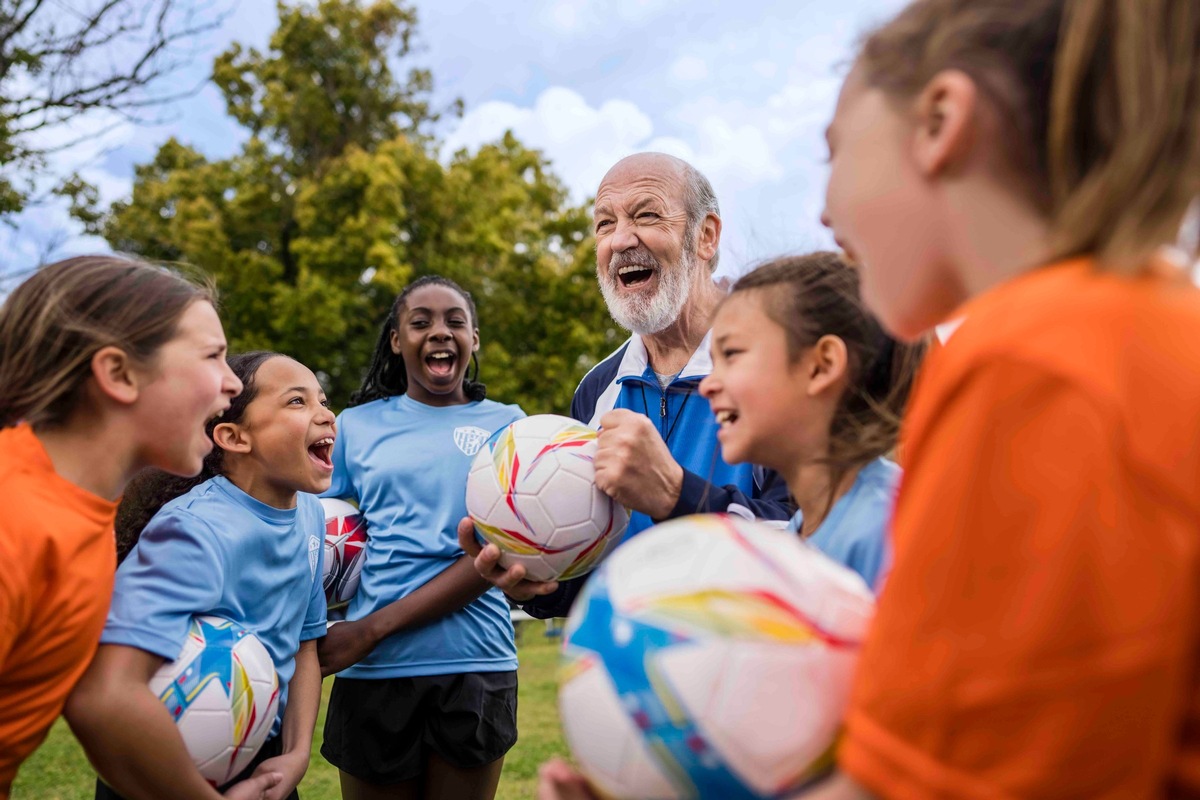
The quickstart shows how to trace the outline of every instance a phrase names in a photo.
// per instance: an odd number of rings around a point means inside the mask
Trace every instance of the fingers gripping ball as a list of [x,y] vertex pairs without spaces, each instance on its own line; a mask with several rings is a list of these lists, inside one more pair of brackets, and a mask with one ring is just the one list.
[[875,604],[862,579],[788,533],[734,517],[705,515],[674,519],[643,532],[618,549],[592,577],[573,606],[565,634],[559,701],[564,735],[583,771],[603,794],[615,798],[719,798],[729,800],[790,797],[829,775],[857,655]]
[[321,502],[324,507],[326,524],[323,575],[323,585],[329,609],[345,606],[358,590],[368,537],[365,518],[355,506],[343,500],[323,497]]
[[524,565],[528,579],[539,581],[573,578],[589,572],[619,540],[628,522],[627,510],[595,487],[594,461],[597,431],[570,418],[553,415],[536,415],[513,422],[493,435],[477,454],[468,477],[466,503],[478,536],[501,549],[500,566]]
[[195,616],[191,621],[187,639],[180,655],[175,661],[160,668],[151,679],[149,686],[172,715],[192,759],[202,776],[214,786],[225,784],[246,767],[269,735],[276,716],[279,697],[278,677],[269,653],[254,635],[231,621],[212,616]]

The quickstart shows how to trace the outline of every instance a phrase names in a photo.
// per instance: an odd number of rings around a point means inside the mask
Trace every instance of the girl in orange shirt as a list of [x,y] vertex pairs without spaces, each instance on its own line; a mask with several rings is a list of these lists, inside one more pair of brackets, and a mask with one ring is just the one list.
[[888,328],[909,339],[952,317],[965,320],[928,363],[906,417],[902,453],[905,470],[894,522],[895,562],[859,667],[840,759],[843,775],[826,789],[827,797],[1153,797],[1200,794],[1200,413],[1200,298],[1168,250],[1200,185],[1200,4],[1193,0],[919,0],[867,38],[843,88],[828,135],[831,164],[824,219],[844,248],[862,262],[865,295]]
[[[909,340],[952,318],[963,322],[927,360],[906,414],[900,453],[904,470],[893,525],[894,563],[859,665],[836,775],[807,798],[1135,798],[1200,795],[1200,349],[1200,300],[1170,248],[1200,187],[1200,4],[1193,0],[918,0],[867,38],[843,87],[828,135],[831,168],[823,218],[843,248],[862,264],[864,297],[890,331]],[[582,797],[582,788],[557,763],[542,774],[541,798]]]
[[[0,798],[6,798],[19,765],[41,742],[95,652],[109,605],[115,565],[113,522],[117,500],[132,474],[150,465],[181,475],[195,475],[212,445],[205,433],[206,422],[223,411],[243,387],[225,363],[226,341],[209,292],[164,269],[119,257],[77,257],[45,267],[10,294],[0,312],[0,503],[5,509],[0,525],[0,667]],[[258,797],[280,780],[272,773],[243,788],[240,797]]]

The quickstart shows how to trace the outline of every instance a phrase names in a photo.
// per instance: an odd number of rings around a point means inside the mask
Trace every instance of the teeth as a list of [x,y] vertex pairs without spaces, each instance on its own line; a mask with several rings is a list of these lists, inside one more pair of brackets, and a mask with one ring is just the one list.
[[334,439],[330,437],[326,437],[315,442],[312,446],[316,447],[321,446],[331,445],[334,443]]
[[715,413],[715,417],[718,424],[723,426],[730,423],[736,419],[736,415],[734,412],[727,410],[722,410]]
[[639,265],[630,265],[622,267],[618,270],[618,275],[624,275],[632,272],[650,270],[653,268]]
[[454,357],[451,353],[440,352],[431,354],[430,354],[429,358],[438,359],[450,359]]

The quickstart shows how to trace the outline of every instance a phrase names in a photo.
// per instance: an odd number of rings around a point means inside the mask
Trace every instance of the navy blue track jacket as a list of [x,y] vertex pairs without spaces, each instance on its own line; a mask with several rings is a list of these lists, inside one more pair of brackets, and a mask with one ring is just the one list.
[[[721,457],[716,434],[718,426],[706,400],[699,394],[698,385],[712,370],[709,333],[676,378],[663,390],[649,364],[646,348],[640,337],[635,335],[585,375],[573,397],[571,417],[597,428],[601,417],[611,409],[624,408],[643,413],[654,422],[674,458],[685,469],[680,497],[669,518],[700,512],[719,512],[738,506],[761,519],[788,520],[794,511],[784,479],[775,472],[749,464],[728,465]],[[522,607],[532,616],[542,618],[565,616],[587,576],[562,582],[556,592],[527,601]],[[625,535],[626,539],[656,523],[641,512],[633,512]]]

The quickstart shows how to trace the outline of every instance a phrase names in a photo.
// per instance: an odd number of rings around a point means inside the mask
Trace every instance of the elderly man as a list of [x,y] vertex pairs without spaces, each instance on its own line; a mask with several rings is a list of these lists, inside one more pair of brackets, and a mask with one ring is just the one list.
[[[718,205],[709,181],[687,162],[664,154],[646,153],[627,157],[611,168],[600,183],[593,212],[599,284],[612,318],[634,335],[586,375],[574,394],[571,412],[576,419],[601,428],[595,461],[597,487],[633,511],[625,537],[634,535],[659,520],[700,511],[738,510],[768,519],[787,519],[791,513],[786,486],[775,474],[747,464],[732,466],[721,460],[716,434],[719,427],[696,387],[711,369],[708,329],[724,291],[713,281],[721,229]],[[468,521],[458,529],[463,548],[475,554],[478,571],[537,617],[565,616],[584,579],[544,584],[524,580],[524,567],[498,568],[499,550],[490,544],[480,552]]]

